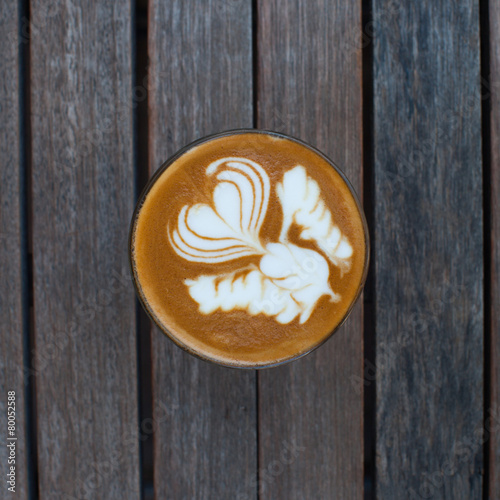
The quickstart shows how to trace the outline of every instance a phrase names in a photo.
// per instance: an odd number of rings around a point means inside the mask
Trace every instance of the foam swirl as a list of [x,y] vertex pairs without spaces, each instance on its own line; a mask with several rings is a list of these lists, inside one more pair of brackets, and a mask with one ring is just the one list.
[[217,160],[208,166],[206,172],[208,176],[217,174],[218,183],[213,192],[213,206],[202,204],[182,207],[177,220],[177,228],[169,235],[170,241],[177,254],[190,262],[219,263],[250,255],[259,255],[265,252],[258,237],[268,206],[270,190],[269,178],[263,168],[255,162],[244,158],[230,157]]

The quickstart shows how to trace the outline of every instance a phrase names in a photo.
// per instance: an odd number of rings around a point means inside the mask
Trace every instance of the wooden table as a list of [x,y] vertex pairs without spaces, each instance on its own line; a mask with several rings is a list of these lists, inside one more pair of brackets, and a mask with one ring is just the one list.
[[[492,1],[298,0],[122,0],[8,1],[0,2],[0,66],[1,70],[0,171],[0,312],[0,443],[1,498],[62,500],[103,499],[382,499],[500,499],[500,42],[500,3]],[[364,201],[372,240],[371,269],[365,293],[346,325],[321,349],[290,365],[263,371],[238,371],[210,365],[184,353],[148,323],[134,296],[127,264],[127,232],[135,200],[148,177],[177,149],[203,135],[244,126],[283,131],[316,145],[342,167]],[[16,494],[7,493],[7,391],[16,391]]]

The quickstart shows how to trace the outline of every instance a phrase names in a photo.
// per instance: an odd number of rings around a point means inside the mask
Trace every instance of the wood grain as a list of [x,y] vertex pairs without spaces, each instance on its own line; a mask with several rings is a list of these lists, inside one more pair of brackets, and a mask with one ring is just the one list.
[[32,113],[33,237],[38,456],[40,498],[69,499],[95,498],[136,499],[140,497],[140,471],[138,451],[137,365],[134,292],[128,272],[127,241],[134,196],[132,89],[131,3],[126,0],[115,2],[66,1],[55,4],[46,0],[36,0],[31,3],[31,89]]
[[[324,499],[329,498],[358,499],[363,497],[363,429],[362,396],[363,336],[362,308],[359,302],[347,323],[324,345],[312,354],[292,364],[259,373],[259,490],[261,499]],[[343,169],[361,196],[362,184],[361,2],[342,2],[334,0],[320,0],[304,3],[299,0],[258,1],[258,127],[285,132],[309,142],[324,152]]]
[[[28,498],[26,457],[23,361],[24,309],[27,305],[23,296],[23,262],[22,213],[23,195],[22,191],[23,173],[21,163],[21,122],[20,52],[23,46],[19,31],[20,3],[14,1],[0,3],[0,71],[2,75],[0,86],[0,273],[2,280],[0,291],[0,308],[2,320],[2,334],[0,334],[0,427],[3,437],[0,449],[0,462],[2,469],[2,486],[3,495],[23,499]],[[7,463],[10,454],[7,445],[7,391],[16,391],[16,434],[15,493],[9,493],[6,475],[12,464]]]
[[[175,0],[171,2],[151,0],[149,4],[149,45],[150,67],[149,93],[150,167],[152,173],[174,152],[196,138],[226,129],[252,126],[252,61],[251,0],[240,0],[204,2],[200,0]],[[254,372],[242,372],[216,366],[198,360],[180,350],[156,328],[152,333],[155,436],[154,440],[155,462],[154,478],[156,498],[235,499],[243,500],[256,498],[256,385]]]
[[374,0],[373,5],[375,207],[377,422],[377,497],[385,499],[416,498],[464,499],[482,498],[483,336],[483,258],[479,14],[478,1],[398,3],[387,0]]
[[483,97],[490,99],[490,174],[490,223],[491,229],[490,238],[491,272],[490,276],[491,282],[490,312],[491,322],[491,347],[490,360],[491,364],[490,403],[486,416],[491,419],[490,424],[491,438],[489,443],[490,449],[490,459],[489,490],[491,499],[500,498],[500,200],[500,37],[498,28],[500,21],[500,6],[498,2],[489,2],[489,44],[490,66],[489,84]]

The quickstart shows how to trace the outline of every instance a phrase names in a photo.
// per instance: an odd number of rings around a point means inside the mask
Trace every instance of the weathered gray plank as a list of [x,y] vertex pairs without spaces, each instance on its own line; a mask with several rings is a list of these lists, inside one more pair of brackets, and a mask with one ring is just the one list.
[[498,29],[500,21],[500,6],[498,2],[489,2],[489,44],[490,66],[489,84],[483,97],[491,99],[490,118],[490,178],[491,182],[490,201],[490,217],[491,231],[490,235],[491,249],[491,301],[490,305],[491,327],[491,351],[490,355],[491,369],[491,382],[490,407],[486,417],[491,418],[489,431],[491,431],[490,440],[490,477],[489,490],[491,499],[500,498],[500,33]]
[[[175,0],[171,2],[151,0],[149,4],[149,45],[150,67],[149,93],[150,167],[152,173],[176,150],[198,137],[226,129],[252,126],[251,0],[241,0],[205,2],[201,0]],[[256,431],[255,374],[214,366],[198,360],[180,350],[156,328],[152,338],[153,362],[153,410],[156,423],[154,439],[155,461],[154,479],[156,498],[186,498],[249,499],[256,498]]]
[[[0,3],[0,72],[2,76],[0,84],[0,274],[2,281],[0,292],[0,307],[2,322],[2,328],[0,336],[0,428],[3,436],[0,451],[0,462],[2,469],[1,493],[6,499],[9,494],[14,498],[24,499],[28,498],[26,458],[24,386],[23,377],[23,309],[22,262],[23,258],[22,245],[22,221],[21,212],[22,200],[20,152],[20,52],[23,46],[19,30],[20,2],[13,1]],[[11,453],[7,445],[7,425],[8,391],[15,391],[16,431],[17,442],[11,441],[15,446],[15,464],[7,463]],[[12,464],[15,468],[15,494],[9,493],[6,475],[10,470]]]
[[483,264],[480,71],[479,12],[478,1],[398,3],[388,0],[374,0],[373,4],[374,70],[375,251],[376,295],[377,437],[377,497],[385,499],[418,498],[462,499],[481,498],[483,466],[481,440],[483,407]]
[[[314,353],[289,365],[259,373],[259,443],[260,499],[324,499],[329,498],[360,499],[363,491],[363,451],[362,378],[363,337],[362,308],[359,302],[348,321],[334,337]],[[334,0],[315,0],[306,4],[298,0],[274,0],[258,2],[258,50],[259,60],[258,105],[259,127],[286,132],[307,141],[321,149],[343,168],[357,190],[361,195],[362,163],[361,2],[345,2]]]
[[71,1],[55,3],[44,0],[31,2],[31,18],[36,21],[31,30],[32,169],[33,189],[33,237],[38,455],[40,498],[78,498],[138,499],[140,490],[139,480],[136,343],[134,295],[128,271],[127,238],[134,197],[132,99],[131,3],[127,0],[112,2]]

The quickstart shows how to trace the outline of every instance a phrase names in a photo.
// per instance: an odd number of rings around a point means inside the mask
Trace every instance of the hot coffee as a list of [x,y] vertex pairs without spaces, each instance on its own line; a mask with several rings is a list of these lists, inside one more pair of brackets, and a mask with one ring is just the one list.
[[352,190],[343,176],[322,154],[297,140],[275,133],[248,130],[231,132],[203,139],[186,148],[163,166],[149,183],[138,204],[132,223],[130,244],[132,268],[137,291],[147,311],[162,330],[179,345],[193,354],[225,365],[241,367],[262,367],[293,359],[310,351],[324,341],[343,322],[360,292],[366,273],[368,254],[367,232],[363,214]]

